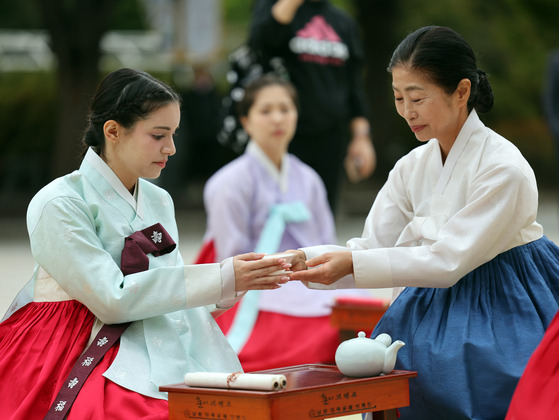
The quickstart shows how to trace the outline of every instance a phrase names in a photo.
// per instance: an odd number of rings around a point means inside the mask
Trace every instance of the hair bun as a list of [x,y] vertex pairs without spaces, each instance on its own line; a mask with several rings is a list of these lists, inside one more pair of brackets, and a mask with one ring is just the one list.
[[482,113],[488,112],[493,107],[494,101],[494,97],[492,89],[486,73],[486,72],[480,69],[476,69],[479,77],[479,82],[477,88],[476,103],[473,105],[477,112]]

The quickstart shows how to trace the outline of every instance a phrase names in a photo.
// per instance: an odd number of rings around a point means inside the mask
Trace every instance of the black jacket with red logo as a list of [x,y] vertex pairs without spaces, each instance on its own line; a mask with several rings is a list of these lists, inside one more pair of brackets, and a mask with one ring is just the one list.
[[353,18],[326,0],[304,2],[298,10],[292,22],[284,25],[276,21],[271,13],[271,8],[276,0],[257,0],[254,8],[249,43],[251,47],[261,51],[264,55],[281,57],[292,81],[298,91],[300,103],[300,109],[298,133],[302,134],[306,131],[323,131],[359,116],[369,118],[369,110],[364,89],[362,69],[364,56],[357,24]]

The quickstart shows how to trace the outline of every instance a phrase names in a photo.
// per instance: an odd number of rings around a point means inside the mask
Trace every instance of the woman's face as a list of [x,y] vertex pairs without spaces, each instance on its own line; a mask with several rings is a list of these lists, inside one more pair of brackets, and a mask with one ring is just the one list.
[[131,129],[127,130],[114,121],[105,123],[106,149],[106,161],[127,188],[131,191],[139,178],[155,179],[160,175],[168,160],[176,152],[173,137],[179,125],[180,119],[180,109],[178,103],[171,103],[161,107],[150,114],[148,118],[138,121]]
[[264,151],[277,150],[285,152],[295,132],[297,123],[298,113],[292,98],[289,93],[283,86],[277,85],[269,85],[259,90],[255,97],[254,102],[249,111],[247,116],[240,118],[244,128],[251,137]]
[[469,79],[463,79],[454,93],[449,95],[440,87],[432,82],[420,70],[409,70],[404,67],[400,66],[392,69],[393,84],[392,84],[397,112],[404,118],[419,141],[424,142],[437,137],[445,158],[448,153],[468,115],[467,105],[470,89],[470,83]]

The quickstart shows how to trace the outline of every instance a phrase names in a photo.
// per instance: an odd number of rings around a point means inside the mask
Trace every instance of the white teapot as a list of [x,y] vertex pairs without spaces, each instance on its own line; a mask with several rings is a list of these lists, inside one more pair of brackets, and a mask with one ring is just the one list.
[[393,342],[390,336],[385,333],[381,334],[374,339],[367,338],[365,332],[360,331],[357,338],[344,341],[338,347],[335,354],[335,362],[340,371],[345,375],[351,377],[363,377],[376,376],[382,373],[387,374],[393,370],[395,365],[398,351],[405,343],[399,340]]

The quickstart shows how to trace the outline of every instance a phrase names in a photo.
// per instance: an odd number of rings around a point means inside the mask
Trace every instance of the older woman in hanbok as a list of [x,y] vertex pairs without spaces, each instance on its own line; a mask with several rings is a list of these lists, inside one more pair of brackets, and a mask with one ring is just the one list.
[[373,336],[384,333],[407,343],[399,352],[396,369],[418,371],[418,376],[410,382],[410,406],[400,410],[401,419],[504,419],[514,390],[530,356],[559,308],[559,248],[545,236],[541,225],[537,223],[538,193],[535,176],[529,164],[513,144],[484,125],[477,114],[489,111],[493,104],[493,94],[486,74],[477,67],[475,55],[467,42],[450,28],[432,26],[419,29],[406,37],[395,50],[389,66],[396,107],[418,140],[424,143],[399,160],[375,200],[366,221],[362,237],[349,240],[346,247],[322,246],[299,249],[293,263],[292,279],[333,287],[352,285],[359,288],[393,287],[401,291],[376,327]]

